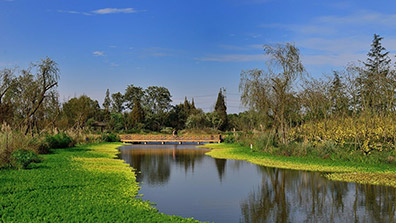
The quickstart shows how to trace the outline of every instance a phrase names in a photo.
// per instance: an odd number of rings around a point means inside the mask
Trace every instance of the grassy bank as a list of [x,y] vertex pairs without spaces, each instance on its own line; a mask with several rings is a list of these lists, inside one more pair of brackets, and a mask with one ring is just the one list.
[[4,169],[0,171],[0,222],[197,222],[191,219],[186,219],[176,216],[170,216],[160,213],[147,202],[137,198],[139,188],[134,175],[129,166],[122,161],[114,158],[117,153],[116,147],[120,146],[120,143],[107,143],[92,145],[82,145],[73,148],[54,150],[52,154],[42,155],[43,162],[31,165],[30,169],[20,170]]
[[351,182],[365,183],[370,184],[391,186],[396,187],[396,166],[391,164],[369,164],[340,161],[336,161],[321,159],[298,157],[291,157],[277,156],[260,152],[251,151],[250,147],[245,147],[235,144],[223,144],[207,144],[202,147],[214,149],[206,154],[215,158],[245,160],[252,163],[265,166],[272,167],[290,169],[312,171],[318,171],[323,172],[327,179]]

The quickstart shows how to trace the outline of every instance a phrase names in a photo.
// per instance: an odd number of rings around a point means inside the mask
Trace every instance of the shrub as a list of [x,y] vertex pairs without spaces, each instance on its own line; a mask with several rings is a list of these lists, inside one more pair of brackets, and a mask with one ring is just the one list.
[[74,142],[72,138],[65,133],[59,133],[55,135],[48,135],[45,137],[45,141],[47,144],[49,148],[65,148],[74,146]]
[[227,135],[224,139],[224,143],[231,144],[235,143],[236,141],[235,137],[232,135]]
[[119,136],[113,133],[104,133],[106,134],[102,134],[102,140],[105,142],[116,142],[120,141]]
[[15,168],[22,169],[26,169],[30,163],[37,162],[41,161],[40,160],[36,153],[32,152],[34,151],[23,149],[16,149],[12,154],[12,164]]

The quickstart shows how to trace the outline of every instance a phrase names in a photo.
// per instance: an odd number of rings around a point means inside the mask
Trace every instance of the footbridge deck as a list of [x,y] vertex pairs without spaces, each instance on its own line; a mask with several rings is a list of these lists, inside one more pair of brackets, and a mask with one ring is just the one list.
[[163,135],[143,135],[133,134],[130,134],[126,135],[120,135],[120,138],[122,142],[134,143],[137,142],[143,143],[154,142],[159,142],[163,144],[167,142],[172,142],[181,144],[184,142],[196,143],[198,144],[206,142],[209,143],[219,143],[223,140],[222,139],[221,135],[197,135],[185,136]]

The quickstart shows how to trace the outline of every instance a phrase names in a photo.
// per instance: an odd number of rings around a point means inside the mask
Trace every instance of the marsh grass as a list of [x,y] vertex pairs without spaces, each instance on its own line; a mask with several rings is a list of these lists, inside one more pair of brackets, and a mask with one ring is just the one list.
[[[271,167],[288,169],[323,172],[325,177],[329,179],[334,180],[371,184],[391,186],[396,187],[396,166],[392,163],[367,163],[363,160],[359,160],[359,158],[354,159],[347,161],[341,159],[337,160],[336,157],[342,155],[334,155],[335,159],[325,159],[314,156],[306,156],[300,157],[294,156],[274,155],[267,152],[260,152],[253,150],[246,146],[242,146],[238,144],[207,144],[200,147],[210,148],[213,150],[205,154],[215,158],[243,160],[256,164]],[[305,147],[298,150],[301,150],[307,149]]]
[[21,149],[28,150],[37,153],[39,149],[40,144],[39,140],[36,139],[28,135],[25,135],[18,131],[12,131],[9,125],[3,124],[0,129],[0,168],[8,167],[12,167],[12,155],[16,150]]

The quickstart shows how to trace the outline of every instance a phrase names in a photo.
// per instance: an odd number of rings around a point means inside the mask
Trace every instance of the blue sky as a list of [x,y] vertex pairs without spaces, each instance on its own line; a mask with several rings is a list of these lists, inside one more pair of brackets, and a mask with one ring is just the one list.
[[186,95],[190,100],[193,96],[197,106],[207,111],[212,111],[220,87],[226,87],[228,109],[229,113],[241,111],[238,88],[241,70],[265,67],[262,44],[293,42],[301,50],[302,60],[308,72],[315,77],[321,77],[343,67],[350,61],[365,60],[374,32],[384,37],[383,45],[391,52],[396,48],[396,1],[377,1],[271,0],[156,0],[115,0],[111,1],[97,0],[93,1],[83,0],[0,0],[0,68],[18,66],[25,69],[30,63],[48,56],[57,62],[61,71],[59,90],[62,101],[85,94],[102,103],[107,87],[112,92],[123,92],[129,84],[144,87],[154,85],[167,87],[171,92],[174,105],[182,101]]

